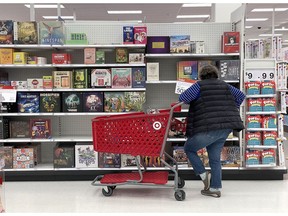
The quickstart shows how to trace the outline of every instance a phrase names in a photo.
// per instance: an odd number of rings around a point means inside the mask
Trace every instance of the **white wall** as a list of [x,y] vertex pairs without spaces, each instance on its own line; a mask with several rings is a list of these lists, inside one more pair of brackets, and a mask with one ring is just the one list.
[[218,3],[216,4],[212,4],[211,13],[211,17],[210,21],[213,22],[230,22],[231,13],[237,9],[243,4],[239,3]]

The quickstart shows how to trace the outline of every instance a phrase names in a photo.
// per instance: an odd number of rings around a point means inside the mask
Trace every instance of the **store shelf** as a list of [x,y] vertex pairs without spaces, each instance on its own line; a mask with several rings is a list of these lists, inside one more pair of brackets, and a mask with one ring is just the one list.
[[271,163],[273,164],[261,164],[255,165],[257,164],[253,165],[246,165],[247,168],[270,168],[274,167],[272,168],[276,167],[276,163]]
[[276,96],[276,94],[264,94],[260,95],[262,94],[258,94],[256,95],[246,95],[246,98],[275,98]]
[[32,49],[36,48],[37,49],[75,49],[94,48],[115,48],[119,47],[136,48],[144,48],[147,46],[144,44],[102,44],[84,45],[44,45],[40,44],[28,45],[12,45],[6,44],[8,45],[0,45],[0,48],[12,48],[23,49],[27,48]]
[[248,128],[245,130],[250,131],[277,131],[277,128]]
[[41,92],[45,91],[50,92],[67,92],[65,91],[72,92],[87,92],[104,91],[106,92],[111,91],[118,91],[116,92],[123,91],[146,91],[146,88],[120,88],[122,89],[115,88],[94,88],[80,89],[72,88],[69,88],[65,89],[17,89],[17,91],[22,92],[30,92],[28,91],[36,92]]
[[267,112],[263,111],[258,111],[260,112],[246,112],[247,115],[275,115],[280,112],[272,111]]
[[217,57],[234,56],[239,56],[239,53],[222,53],[206,54],[202,54],[186,53],[169,53],[165,54],[147,54],[144,56],[151,58],[157,57],[157,58],[161,57],[164,58],[168,58],[173,57],[171,58],[180,57]]
[[44,65],[38,64],[2,64],[1,66],[0,64],[0,68],[11,68],[15,69],[20,68],[58,68],[82,68],[93,67],[97,68],[104,67],[110,68],[111,67],[144,67],[147,65],[145,64],[42,64]]
[[[167,138],[167,141],[172,142],[183,142],[187,140],[187,138]],[[237,137],[233,137],[231,138],[227,138],[226,141],[239,141],[239,138]]]
[[272,146],[258,145],[247,145],[246,148],[253,149],[277,149],[277,146]]
[[22,142],[24,143],[33,142],[31,143],[35,142],[39,143],[39,142],[43,143],[60,142],[91,142],[93,141],[91,136],[74,136],[70,135],[72,136],[57,136],[53,137],[50,139],[40,139],[22,138],[15,138],[1,139],[0,142],[7,143],[15,143]]
[[164,81],[146,81],[146,84],[175,84],[178,82],[175,80],[169,80],[171,81],[167,80],[166,81],[162,80]]

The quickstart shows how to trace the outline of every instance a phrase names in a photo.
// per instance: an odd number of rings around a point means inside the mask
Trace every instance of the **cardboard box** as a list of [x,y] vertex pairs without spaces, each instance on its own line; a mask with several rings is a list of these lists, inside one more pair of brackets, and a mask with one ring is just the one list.
[[27,64],[28,53],[24,52],[14,52],[13,55],[13,64]]
[[0,51],[0,64],[13,64],[13,55],[14,49],[8,48],[7,49],[1,48]]
[[52,53],[52,64],[71,64],[71,55],[67,53]]
[[147,39],[147,53],[170,53],[170,37],[168,36],[148,36]]

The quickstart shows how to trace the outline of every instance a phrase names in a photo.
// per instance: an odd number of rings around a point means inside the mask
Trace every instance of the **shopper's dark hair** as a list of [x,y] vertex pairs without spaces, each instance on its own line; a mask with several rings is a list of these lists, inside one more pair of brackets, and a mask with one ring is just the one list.
[[202,80],[214,78],[216,78],[217,80],[218,76],[218,70],[215,66],[211,65],[205,65],[207,66],[203,66],[200,71],[199,74],[199,78]]

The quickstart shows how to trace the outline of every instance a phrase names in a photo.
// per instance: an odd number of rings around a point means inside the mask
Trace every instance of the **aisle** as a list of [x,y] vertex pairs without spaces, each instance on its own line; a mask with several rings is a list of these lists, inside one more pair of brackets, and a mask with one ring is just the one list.
[[36,213],[42,213],[95,212],[101,213],[114,212],[118,212],[122,213],[127,212],[133,213],[150,212],[168,213],[179,212],[203,212],[234,213],[238,212],[263,213],[288,213],[288,180],[278,181],[232,181],[224,181],[223,186],[222,197],[218,199],[201,195],[202,182],[198,181],[186,181],[185,191],[186,193],[186,200],[182,202],[176,201],[172,189],[160,189],[156,187],[123,186],[116,189],[112,197],[103,197],[100,187],[91,186],[90,181],[50,182],[7,182],[5,186],[6,192],[6,212],[9,213],[31,212]]

